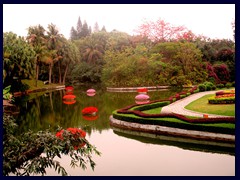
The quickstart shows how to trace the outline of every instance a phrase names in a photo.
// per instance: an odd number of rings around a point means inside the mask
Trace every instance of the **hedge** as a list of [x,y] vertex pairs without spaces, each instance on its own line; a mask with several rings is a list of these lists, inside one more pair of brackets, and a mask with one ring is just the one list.
[[234,104],[235,102],[235,97],[222,98],[218,98],[212,97],[208,99],[208,102],[211,104]]

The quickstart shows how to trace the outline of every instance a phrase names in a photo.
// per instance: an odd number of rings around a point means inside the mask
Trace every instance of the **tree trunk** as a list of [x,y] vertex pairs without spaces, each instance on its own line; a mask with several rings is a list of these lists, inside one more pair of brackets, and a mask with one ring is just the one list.
[[39,66],[37,62],[36,65],[36,71],[35,84],[36,88],[37,86],[38,77],[39,71]]
[[50,63],[49,66],[49,84],[51,84],[51,80],[52,72],[52,63]]
[[62,82],[61,71],[60,61],[58,61],[58,65],[59,73],[59,84],[63,83]]
[[70,65],[67,64],[64,74],[63,80],[62,84],[65,84],[66,74],[67,76],[68,66]]

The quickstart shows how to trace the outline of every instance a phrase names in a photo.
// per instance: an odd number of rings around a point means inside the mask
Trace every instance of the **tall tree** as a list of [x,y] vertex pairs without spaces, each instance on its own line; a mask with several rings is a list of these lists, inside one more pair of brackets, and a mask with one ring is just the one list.
[[107,32],[105,26],[103,26],[101,30],[101,31],[106,32]]
[[51,24],[48,25],[47,37],[48,47],[49,51],[48,56],[45,60],[47,61],[45,61],[49,66],[49,83],[51,83],[52,69],[55,62],[58,62],[59,70],[59,80],[61,83],[61,75],[60,62],[59,62],[62,58],[62,57],[59,53],[59,51],[62,45],[61,38],[63,37],[59,32],[56,26],[57,25]]
[[137,30],[134,30],[138,33],[143,36],[147,36],[150,39],[155,42],[164,42],[178,39],[181,37],[183,37],[183,33],[185,33],[189,31],[183,26],[174,26],[167,22],[161,19],[159,19],[155,22],[151,21],[147,22],[148,21],[143,22],[143,24],[139,26]]
[[35,62],[35,85],[37,88],[37,84],[39,73],[40,65],[44,56],[45,56],[46,51],[47,51],[45,29],[40,25],[36,26],[31,26],[28,28],[28,32],[27,39],[29,43],[34,49],[36,53]]
[[8,32],[3,34],[3,61],[4,81],[4,87],[8,86],[8,85],[12,84],[13,80],[13,77],[17,77],[20,81],[23,78],[28,78],[33,76],[34,74],[34,65],[35,53],[33,48],[28,44],[24,38],[19,36],[19,37],[15,34],[11,32]]
[[73,40],[77,40],[78,38],[77,32],[74,27],[72,27],[70,33],[70,39]]
[[84,21],[82,28],[81,34],[80,37],[83,38],[81,37],[85,37],[89,35],[90,35],[89,29],[88,25],[86,21]]
[[81,37],[81,34],[83,26],[81,20],[79,15],[79,17],[77,23],[77,28],[76,28],[78,39],[82,38]]
[[96,22],[94,26],[93,32],[99,32],[99,26],[97,22]]

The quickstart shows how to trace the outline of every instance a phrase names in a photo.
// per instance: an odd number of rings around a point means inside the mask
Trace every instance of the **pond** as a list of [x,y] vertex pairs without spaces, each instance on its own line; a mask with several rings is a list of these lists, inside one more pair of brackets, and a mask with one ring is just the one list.
[[[93,155],[93,160],[97,163],[94,172],[89,165],[86,170],[70,167],[70,157],[64,156],[59,160],[70,176],[183,176],[235,176],[235,145],[218,143],[210,143],[206,141],[198,141],[190,139],[149,134],[129,131],[111,127],[109,123],[109,117],[112,111],[135,103],[135,97],[138,92],[107,92],[106,89],[91,85],[85,86],[75,87],[73,93],[76,97],[76,103],[69,105],[63,103],[62,98],[65,94],[65,90],[61,90],[50,92],[42,92],[15,99],[19,107],[19,112],[17,116],[17,121],[19,125],[19,133],[29,130],[36,131],[43,130],[48,128],[55,129],[59,126],[64,128],[73,127],[79,127],[87,132],[86,139],[101,152],[101,156]],[[176,89],[174,90],[168,90],[148,91],[151,100],[165,99],[182,90]],[[94,120],[87,120],[82,115],[82,110],[92,105],[98,109],[98,117]],[[96,96],[87,96],[86,91],[90,88],[96,89]],[[47,169],[47,175],[59,175],[52,169]]]

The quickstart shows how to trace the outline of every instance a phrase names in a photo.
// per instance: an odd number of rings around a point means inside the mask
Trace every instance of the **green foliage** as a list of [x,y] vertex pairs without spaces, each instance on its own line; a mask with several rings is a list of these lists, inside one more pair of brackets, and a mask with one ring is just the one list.
[[216,85],[218,89],[219,88],[221,88],[219,89],[224,88],[224,84],[218,84]]
[[17,37],[17,35],[11,32],[7,33],[3,33],[3,53],[4,54],[3,61],[3,66],[5,73],[4,83],[4,87],[8,86],[8,85],[12,84],[13,78],[13,77],[22,78],[28,78],[33,76],[34,74],[34,63],[35,53],[33,49],[26,41],[23,37]]
[[14,100],[12,94],[10,93],[11,85],[8,86],[3,89],[3,99],[8,100],[14,101],[12,100]]
[[[54,133],[49,131],[50,130],[36,132],[28,131],[19,135],[20,136],[15,135],[16,130],[17,126],[12,116],[6,115],[4,113],[3,122],[3,131],[4,129],[3,138],[3,175],[7,176],[11,173],[18,175],[32,175],[37,174],[46,175],[46,168],[52,168],[60,174],[63,175],[67,175],[67,173],[63,166],[57,161],[53,159],[58,156],[60,159],[62,154],[69,155],[71,158],[71,167],[79,166],[83,169],[87,169],[88,162],[93,170],[96,164],[92,159],[91,153],[95,153],[100,156],[100,152],[85,139],[80,137],[77,138],[72,134],[64,130],[63,139],[59,139]],[[83,147],[77,149],[74,149],[73,145],[76,144],[85,143]]]
[[226,88],[228,88],[232,87],[232,83],[231,82],[227,82],[229,83],[226,83],[225,87],[226,85]]
[[199,84],[199,86],[198,87],[200,92],[206,91],[206,87],[205,84]]

